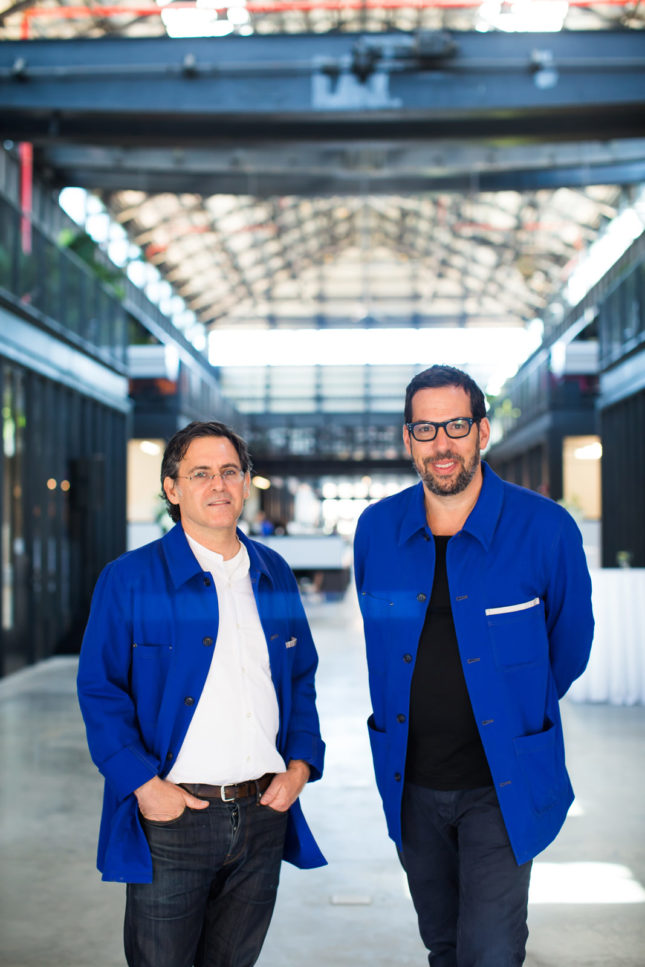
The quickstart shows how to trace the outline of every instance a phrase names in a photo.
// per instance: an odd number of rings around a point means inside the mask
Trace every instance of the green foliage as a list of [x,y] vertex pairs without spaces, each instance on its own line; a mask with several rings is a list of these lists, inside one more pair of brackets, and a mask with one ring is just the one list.
[[60,247],[74,252],[85,264],[89,266],[100,281],[112,288],[116,296],[121,299],[125,297],[125,276],[123,271],[112,265],[102,253],[97,243],[85,231],[67,228],[60,233],[58,243]]

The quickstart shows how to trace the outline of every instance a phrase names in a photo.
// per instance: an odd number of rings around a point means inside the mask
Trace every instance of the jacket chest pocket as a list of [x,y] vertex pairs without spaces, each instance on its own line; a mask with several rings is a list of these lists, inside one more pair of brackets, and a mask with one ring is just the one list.
[[173,646],[168,643],[137,642],[132,642],[131,655],[131,690],[136,699],[140,728],[147,741],[152,742],[173,655]]
[[545,625],[544,603],[538,597],[505,606],[487,608],[485,613],[494,652],[499,664],[506,667],[541,663],[548,658],[548,642]]

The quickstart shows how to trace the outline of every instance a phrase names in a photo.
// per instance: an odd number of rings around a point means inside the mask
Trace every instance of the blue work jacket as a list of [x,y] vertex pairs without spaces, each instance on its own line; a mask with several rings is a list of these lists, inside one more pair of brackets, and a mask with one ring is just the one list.
[[[593,635],[590,580],[579,530],[570,515],[554,501],[501,480],[484,462],[482,490],[462,530],[450,538],[447,547],[447,573],[455,629],[465,680],[512,848],[518,864],[531,859],[551,842],[564,822],[573,794],[565,763],[559,700],[587,664]],[[435,544],[426,521],[423,484],[418,484],[367,508],[359,520],[355,540],[355,576],[364,623],[372,710],[368,725],[377,784],[383,802],[389,835],[401,847],[401,803],[407,750],[410,691],[416,654],[434,578]]]
[[[210,574],[201,570],[179,523],[162,538],[124,555],[104,568],[95,589],[79,661],[78,692],[92,758],[105,779],[103,810],[99,835],[98,867],[106,881],[151,882],[152,863],[133,790],[157,775],[163,778],[169,771],[186,735],[208,672],[218,633],[218,606],[216,590]],[[303,759],[311,766],[311,780],[321,777],[324,751],[315,704],[314,677],[318,659],[293,574],[281,555],[237,532],[249,553],[251,582],[268,647],[271,672],[279,706],[278,750],[285,760]],[[302,868],[321,866],[326,862],[309,830],[298,801],[289,810],[284,859]]]

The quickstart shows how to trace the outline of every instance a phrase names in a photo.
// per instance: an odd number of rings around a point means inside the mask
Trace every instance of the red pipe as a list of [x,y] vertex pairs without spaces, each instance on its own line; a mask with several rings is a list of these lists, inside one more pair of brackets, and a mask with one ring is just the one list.
[[[358,10],[425,9],[459,9],[480,7],[483,0],[268,0],[251,0],[244,6],[248,12],[262,14],[294,11],[298,12]],[[112,17],[126,14],[138,17],[151,16],[160,16],[164,9],[198,9],[195,2],[180,2],[161,7],[154,5],[111,5],[91,7],[85,6],[34,7],[24,10],[22,17],[22,39],[28,39],[30,20],[40,18],[79,19],[85,17]],[[632,0],[568,0],[568,6],[582,8],[638,5]],[[229,6],[208,8],[213,12],[227,12]],[[547,2],[560,2],[560,0],[547,0]]]
[[21,142],[18,147],[20,170],[20,197],[21,219],[21,244],[23,255],[31,254],[32,248],[32,213],[33,191],[33,147],[31,143]]

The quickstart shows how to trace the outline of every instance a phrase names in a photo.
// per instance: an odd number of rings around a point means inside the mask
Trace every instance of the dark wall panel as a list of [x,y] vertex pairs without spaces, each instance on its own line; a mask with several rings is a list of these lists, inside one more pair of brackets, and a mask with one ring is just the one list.
[[103,565],[125,549],[125,490],[126,414],[0,357],[0,391],[2,398],[2,442],[0,449],[3,590],[1,604],[0,674],[4,674],[51,655],[78,651],[93,586]]
[[603,510],[602,543],[602,565],[606,567],[616,567],[621,558],[635,567],[645,567],[645,389],[601,411],[601,427],[603,447],[602,470]]

